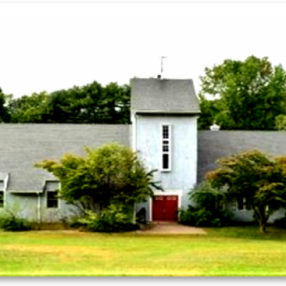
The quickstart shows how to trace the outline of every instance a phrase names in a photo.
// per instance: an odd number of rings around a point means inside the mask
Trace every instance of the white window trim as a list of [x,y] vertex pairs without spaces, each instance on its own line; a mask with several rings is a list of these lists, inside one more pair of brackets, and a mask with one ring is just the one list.
[[[166,123],[167,124],[161,124],[160,131],[160,169],[161,172],[170,172],[172,168],[171,164],[172,162],[172,127],[170,124]],[[163,154],[168,154],[169,156],[168,164],[169,168],[168,169],[164,169],[163,166]],[[163,138],[163,128],[164,126],[168,126],[169,138],[167,139]],[[168,152],[165,151],[164,153],[163,148],[163,141],[168,141],[169,145],[168,144],[169,150]]]
[[3,192],[3,207],[0,207],[0,209],[4,209],[6,206],[6,192],[8,184],[9,176],[8,172],[7,174],[3,181],[3,189],[0,189],[1,192]]
[[[58,197],[57,201],[58,200],[57,206],[56,208],[52,208],[48,207],[48,197],[47,193],[50,192],[59,192],[56,190],[47,190],[45,189],[46,195],[45,196],[46,200],[45,198],[45,203],[46,209],[60,209],[61,201]],[[55,182],[58,183],[58,191],[61,187],[61,183],[59,181],[55,180],[46,180],[45,183],[45,188],[46,188],[47,183],[51,182]]]
[[0,191],[1,192],[3,192],[3,206],[0,205],[0,209],[4,209],[6,204],[6,201],[5,196],[6,198],[5,192],[2,188]]
[[241,209],[239,209],[239,205],[237,199],[236,202],[236,206],[235,204],[236,207],[237,212],[238,211],[247,212],[245,211],[250,211],[250,210],[246,208],[246,199],[247,198],[243,197],[243,208]]
[[[181,208],[182,202],[182,190],[165,190],[164,192],[160,191],[154,191],[154,196],[178,196],[178,210],[182,209]],[[153,207],[153,199],[151,196],[149,199],[149,221],[153,221],[153,213],[152,215]]]
[[60,207],[59,203],[59,199],[57,197],[57,207],[49,207],[48,204],[48,193],[58,193],[58,191],[47,191],[46,194],[47,192],[46,199],[46,208],[49,209],[59,209],[59,205]]

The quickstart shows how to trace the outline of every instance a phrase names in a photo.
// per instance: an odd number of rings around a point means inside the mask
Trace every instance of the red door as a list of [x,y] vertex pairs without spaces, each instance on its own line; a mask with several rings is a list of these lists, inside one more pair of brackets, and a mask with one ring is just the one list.
[[156,221],[176,221],[177,219],[178,205],[178,196],[155,196],[153,199],[153,220]]

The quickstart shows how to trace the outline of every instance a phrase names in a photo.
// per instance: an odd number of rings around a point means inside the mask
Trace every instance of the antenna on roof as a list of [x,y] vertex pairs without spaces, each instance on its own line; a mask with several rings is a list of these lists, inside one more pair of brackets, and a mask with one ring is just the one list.
[[167,58],[166,56],[161,56],[161,75],[158,75],[158,77],[159,79],[163,77],[163,60]]

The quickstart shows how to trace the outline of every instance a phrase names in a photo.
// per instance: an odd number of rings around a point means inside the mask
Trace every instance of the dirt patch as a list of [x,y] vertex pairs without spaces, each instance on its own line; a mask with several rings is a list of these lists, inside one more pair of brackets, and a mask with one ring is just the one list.
[[138,233],[151,234],[157,234],[155,233],[162,234],[206,234],[206,233],[203,229],[196,227],[187,226],[176,223],[154,223],[147,225],[144,229],[137,231]]
[[104,257],[109,257],[114,254],[110,251],[93,247],[88,247],[68,246],[64,246],[30,245],[6,245],[1,247],[2,250],[23,251],[23,252],[40,253],[44,255],[49,254],[55,255],[59,256],[68,254],[69,256],[74,255],[88,255]]

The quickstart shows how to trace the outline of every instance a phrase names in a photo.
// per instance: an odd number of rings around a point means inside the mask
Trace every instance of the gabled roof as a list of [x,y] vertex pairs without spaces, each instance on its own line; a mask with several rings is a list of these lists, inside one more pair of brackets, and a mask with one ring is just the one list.
[[43,169],[35,168],[35,163],[47,159],[58,159],[64,154],[68,152],[80,155],[84,154],[83,149],[84,146],[91,147],[98,147],[106,143],[115,142],[129,147],[129,125],[116,125],[74,124],[0,124],[0,176],[4,173],[9,173],[9,178],[7,191],[42,191],[45,180],[55,178]]
[[156,79],[152,78],[148,79],[135,78],[131,80],[131,112],[142,113],[163,113],[186,114],[196,114],[200,112],[198,99],[195,93],[193,82],[191,79]]
[[216,161],[221,158],[247,150],[256,149],[271,156],[275,156],[286,155],[286,132],[272,131],[198,131],[198,183],[204,180],[205,173],[216,168]]

